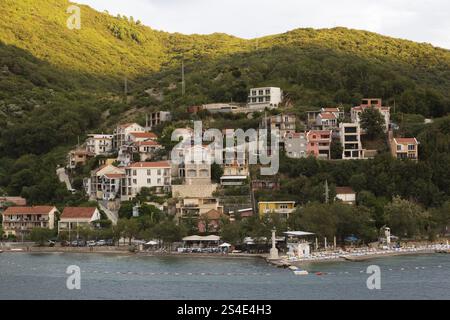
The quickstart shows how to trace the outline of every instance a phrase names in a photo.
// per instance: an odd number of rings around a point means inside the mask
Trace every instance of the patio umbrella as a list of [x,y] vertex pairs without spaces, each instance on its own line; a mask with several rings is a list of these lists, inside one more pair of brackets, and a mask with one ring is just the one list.
[[159,243],[155,241],[150,241],[146,243],[146,245],[150,245],[151,246],[156,245]]
[[231,247],[232,245],[228,243],[224,243],[219,246],[220,247]]

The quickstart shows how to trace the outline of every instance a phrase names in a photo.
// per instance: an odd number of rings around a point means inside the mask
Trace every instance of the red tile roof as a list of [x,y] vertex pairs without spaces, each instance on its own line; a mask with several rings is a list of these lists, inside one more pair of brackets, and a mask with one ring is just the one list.
[[395,138],[393,139],[397,142],[395,143],[402,144],[416,144],[418,143],[416,139],[417,138]]
[[25,199],[21,197],[0,197],[0,203],[12,203],[18,206],[26,206],[26,199]]
[[155,139],[159,138],[158,137],[157,135],[151,132],[133,132],[129,134],[132,135],[137,138]]
[[336,117],[333,113],[327,112],[323,113],[322,112],[319,116],[324,119],[336,119]]
[[137,162],[132,164],[127,167],[129,168],[170,168],[171,166],[171,165],[169,161],[160,161],[158,162]]
[[97,209],[98,208],[92,207],[66,207],[63,211],[61,218],[62,219],[67,218],[65,219],[76,218],[92,218],[92,217]]
[[49,214],[52,210],[57,209],[53,206],[35,206],[31,207],[10,207],[6,209],[3,213],[3,215],[40,215]]
[[137,146],[160,146],[160,144],[155,141],[151,140],[147,140],[149,141],[142,141],[135,143]]
[[350,187],[338,187],[334,188],[336,189],[336,194],[355,194],[355,191]]
[[324,108],[322,109],[326,112],[340,112],[340,109],[336,107],[329,107],[328,108]]

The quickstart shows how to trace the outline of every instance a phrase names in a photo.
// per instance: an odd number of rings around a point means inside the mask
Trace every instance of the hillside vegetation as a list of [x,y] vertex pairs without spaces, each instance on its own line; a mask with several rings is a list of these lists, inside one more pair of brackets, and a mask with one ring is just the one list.
[[[183,112],[188,105],[209,102],[245,101],[250,87],[268,85],[283,87],[292,111],[299,112],[315,107],[340,104],[349,107],[365,96],[382,98],[388,103],[396,105],[396,111],[408,114],[419,114],[425,117],[441,117],[447,115],[450,109],[450,51],[429,45],[386,37],[370,32],[340,28],[318,30],[310,29],[299,29],[282,34],[247,40],[223,34],[201,35],[184,35],[153,30],[131,17],[114,17],[106,13],[100,13],[86,6],[81,6],[81,30],[69,30],[65,24],[70,15],[66,11],[71,3],[65,0],[1,0],[0,6],[0,193],[23,194],[40,202],[68,199],[53,176],[54,167],[65,160],[65,152],[90,130],[107,131],[125,115],[133,119],[143,117],[134,110],[147,110],[160,108],[176,111],[176,116],[188,120]],[[183,59],[186,65],[186,95],[181,95],[181,63]],[[128,104],[124,98],[124,77],[128,80],[129,95]],[[427,154],[432,154],[434,146],[441,144],[437,142],[423,147]],[[143,90],[153,89],[162,96],[158,100]],[[419,125],[415,133],[425,135],[427,142],[432,140]]]

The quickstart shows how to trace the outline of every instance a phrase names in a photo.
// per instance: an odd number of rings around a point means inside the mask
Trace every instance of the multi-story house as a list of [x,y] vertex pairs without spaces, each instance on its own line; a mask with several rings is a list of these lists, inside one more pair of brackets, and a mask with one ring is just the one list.
[[419,153],[418,146],[419,148],[419,143],[416,138],[393,138],[391,141],[391,152],[393,156],[397,159],[408,159],[416,161],[419,159]]
[[121,168],[116,167],[113,165],[104,165],[99,168],[91,172],[91,175],[86,184],[87,188],[87,194],[89,194],[91,199],[102,200],[113,200],[119,197],[121,193],[121,181],[125,176],[125,170]]
[[100,155],[108,155],[112,153],[113,151],[113,141],[114,135],[102,134],[89,134],[86,143],[86,149],[97,156]]
[[382,99],[375,99],[369,98],[371,99],[362,99],[361,105],[353,107],[351,110],[351,121],[354,123],[360,124],[361,120],[360,116],[366,109],[370,108],[374,108],[379,111],[384,119],[385,124],[384,128],[385,132],[388,132],[390,124],[390,107],[382,106]]
[[95,153],[93,153],[83,148],[77,148],[77,149],[70,151],[68,155],[68,168],[70,169],[74,169],[78,166],[82,166],[86,165],[87,161],[92,158],[95,157]]
[[117,127],[114,131],[114,138],[113,143],[114,149],[118,150],[126,143],[131,141],[131,137],[129,135],[132,133],[138,133],[138,132],[142,133],[146,132],[145,128],[136,123],[127,123],[129,124],[124,124],[117,126]]
[[316,123],[317,127],[321,128],[323,130],[336,130],[338,127],[338,119],[334,113],[328,112],[322,112],[317,116]]
[[2,214],[3,218],[2,223],[4,233],[8,236],[12,235],[17,237],[29,235],[32,229],[37,228],[41,228],[54,229],[55,223],[55,217],[57,210],[55,206],[36,206],[32,207],[8,207]]
[[158,192],[162,192],[170,190],[171,184],[171,164],[167,161],[161,161],[159,162],[139,162],[131,164],[125,168],[125,176],[122,180],[121,187],[122,190],[121,195],[122,201],[126,201],[131,200],[140,192],[142,188],[156,188]]
[[345,116],[343,109],[335,107],[329,107],[325,108],[315,111],[307,111],[307,123],[309,128],[317,130],[337,130],[338,128],[339,122],[343,120]]
[[65,207],[58,223],[58,235],[62,232],[68,232],[70,235],[70,239],[79,239],[79,231],[82,229],[91,228],[95,226],[95,222],[101,220],[101,216],[99,210],[94,207]]
[[258,203],[258,208],[260,217],[264,217],[265,215],[272,214],[277,214],[284,218],[288,219],[290,214],[295,210],[295,201],[261,201],[259,202]]
[[176,205],[176,214],[179,219],[192,218],[199,218],[203,215],[212,210],[215,210],[223,214],[223,206],[220,205],[218,199],[214,197],[196,197],[190,198],[180,198]]
[[273,87],[266,87],[262,88],[251,88],[248,99],[248,107],[251,109],[260,110],[264,110],[265,108],[274,109],[279,107],[282,102],[283,98],[283,94],[281,88]]
[[355,123],[340,123],[340,137],[342,148],[343,148],[342,159],[346,160],[357,159],[365,159],[365,151],[362,147],[361,138],[361,129],[359,124]]
[[306,133],[302,132],[297,133],[295,132],[293,133],[287,133],[284,139],[284,146],[287,157],[292,158],[305,158],[307,155],[307,147],[308,143]]
[[307,139],[308,143],[307,148],[307,152],[308,156],[313,156],[319,159],[329,160],[331,157],[332,130],[312,130],[307,133]]
[[246,160],[244,159],[241,163],[237,159],[231,163],[225,163],[223,166],[223,170],[224,172],[221,178],[221,185],[226,186],[235,186],[244,185],[247,180],[249,176],[249,168]]
[[169,122],[172,120],[172,116],[170,112],[164,111],[157,111],[159,112],[154,112],[149,115],[148,120],[148,129],[151,130],[156,126],[157,126],[165,122]]
[[139,153],[140,157],[140,161],[144,162],[151,161],[152,159],[158,151],[163,149],[163,146],[156,142],[157,141],[150,140],[146,140],[148,141],[141,141],[134,143],[134,152]]
[[261,128],[271,130],[278,129],[280,135],[280,139],[284,138],[286,134],[290,133],[294,133],[296,130],[296,116],[293,114],[280,114],[278,115],[274,115],[269,117],[265,117],[262,121]]

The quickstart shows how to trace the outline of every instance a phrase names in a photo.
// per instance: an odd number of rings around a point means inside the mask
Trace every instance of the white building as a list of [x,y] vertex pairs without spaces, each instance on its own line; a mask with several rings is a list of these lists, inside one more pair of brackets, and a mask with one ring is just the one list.
[[125,177],[122,181],[122,201],[127,201],[132,199],[140,192],[142,188],[156,188],[160,191],[166,191],[170,189],[171,183],[171,164],[167,161],[162,161],[158,162],[139,162],[131,164],[125,168]]
[[96,156],[101,155],[107,155],[113,152],[113,141],[114,135],[102,134],[89,134],[86,143],[87,147],[87,151],[88,151],[96,155]]
[[251,88],[248,99],[248,107],[251,109],[260,110],[264,110],[265,108],[274,109],[279,107],[282,102],[283,98],[283,94],[281,88],[273,87],[265,87],[261,88]]
[[303,158],[307,157],[307,147],[308,143],[306,133],[302,132],[297,133],[288,133],[284,138],[284,146],[287,157],[296,159]]
[[336,199],[337,199],[347,204],[356,204],[356,194],[354,190],[352,188],[348,187],[336,187]]
[[364,156],[365,151],[362,147],[361,138],[361,129],[359,124],[355,123],[342,123],[339,125],[340,131],[340,136],[342,148],[343,148],[342,159],[346,160],[357,159],[365,159],[365,154]]
[[114,131],[114,142],[113,144],[115,149],[117,150],[127,142],[129,142],[133,139],[130,136],[131,133],[146,133],[145,128],[136,123],[129,123],[127,124],[119,125]]
[[61,232],[67,232],[71,233],[70,238],[75,239],[78,237],[78,233],[81,229],[86,228],[90,228],[94,226],[95,222],[101,220],[101,215],[98,209],[94,207],[66,207],[63,212],[58,223],[58,234]]

